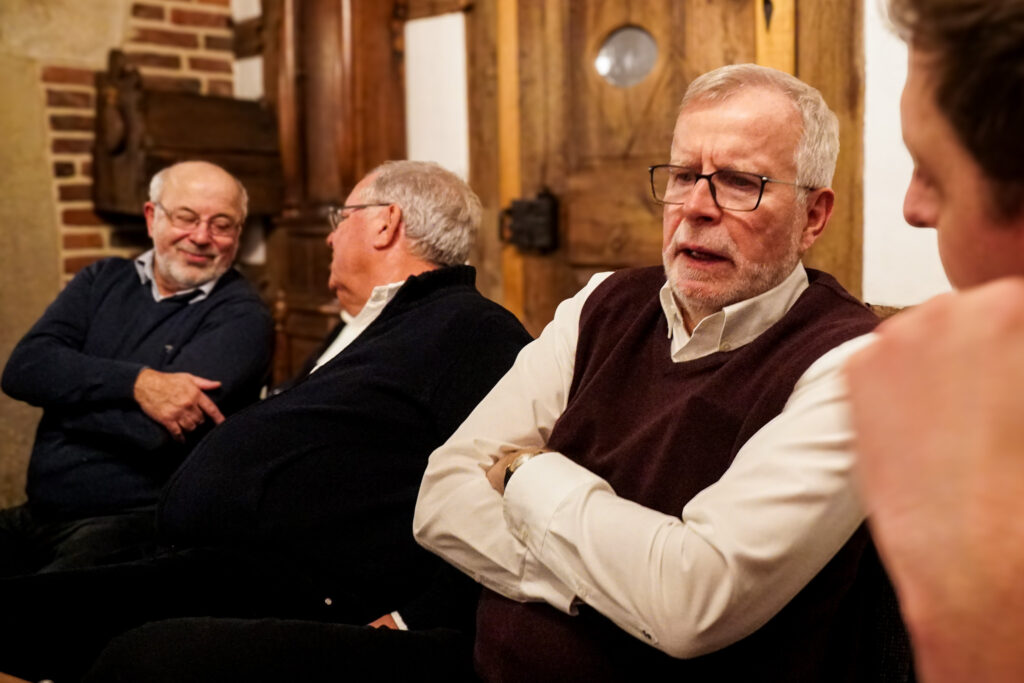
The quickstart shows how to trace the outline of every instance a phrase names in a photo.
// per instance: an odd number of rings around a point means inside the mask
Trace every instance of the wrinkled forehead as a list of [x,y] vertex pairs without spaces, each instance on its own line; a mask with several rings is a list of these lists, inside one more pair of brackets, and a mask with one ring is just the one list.
[[784,94],[768,88],[750,88],[737,91],[724,98],[700,98],[689,103],[680,112],[674,128],[671,151],[674,159],[694,154],[726,155],[730,161],[749,160],[772,166],[795,164],[803,126],[800,114],[794,103]]

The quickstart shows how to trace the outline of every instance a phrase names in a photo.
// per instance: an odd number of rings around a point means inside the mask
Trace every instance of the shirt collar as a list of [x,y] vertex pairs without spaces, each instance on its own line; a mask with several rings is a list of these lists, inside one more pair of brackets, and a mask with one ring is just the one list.
[[342,321],[349,325],[357,321],[362,322],[367,319],[371,321],[376,318],[383,309],[395,296],[400,288],[404,285],[406,281],[400,281],[374,287],[369,298],[360,311],[354,316],[343,310],[339,313]]
[[798,262],[792,273],[777,286],[752,298],[732,304],[702,320],[690,334],[686,331],[683,318],[667,281],[659,292],[659,298],[668,326],[668,336],[671,341],[671,356],[673,361],[678,362],[693,360],[718,351],[728,351],[749,343],[782,318],[808,286],[808,279],[803,264]]
[[150,249],[137,257],[134,262],[136,270],[143,285],[150,285],[151,293],[155,301],[159,302],[168,298],[180,296],[193,292],[198,293],[187,302],[191,304],[196,303],[208,297],[219,279],[215,278],[197,287],[180,291],[167,295],[162,295],[156,282],[153,269],[154,250]]

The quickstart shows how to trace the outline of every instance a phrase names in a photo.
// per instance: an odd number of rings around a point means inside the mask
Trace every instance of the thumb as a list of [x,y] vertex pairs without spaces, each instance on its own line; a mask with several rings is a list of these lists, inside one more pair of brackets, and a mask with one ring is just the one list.
[[218,389],[221,385],[220,381],[208,379],[187,373],[185,373],[188,377],[199,389],[206,390]]

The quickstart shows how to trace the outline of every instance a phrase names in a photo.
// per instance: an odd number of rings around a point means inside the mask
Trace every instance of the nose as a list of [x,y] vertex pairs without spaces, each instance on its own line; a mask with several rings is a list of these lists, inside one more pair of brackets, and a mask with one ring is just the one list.
[[332,238],[333,235],[335,231],[332,228],[327,234],[325,240],[327,246],[333,249]]
[[205,244],[212,241],[212,236],[209,229],[209,224],[207,220],[201,220],[189,234],[189,239],[195,243],[200,244]]
[[905,219],[909,224],[915,227],[934,227],[937,217],[937,206],[935,192],[925,180],[921,178],[919,172],[915,169],[907,189],[903,205],[903,211]]
[[692,189],[685,203],[681,207],[684,215],[691,223],[696,224],[715,221],[720,217],[721,211],[715,200],[710,178],[699,178]]

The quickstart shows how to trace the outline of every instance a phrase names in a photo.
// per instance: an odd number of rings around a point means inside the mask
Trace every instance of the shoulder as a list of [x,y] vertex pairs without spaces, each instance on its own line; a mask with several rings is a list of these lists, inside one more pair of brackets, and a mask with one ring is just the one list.
[[98,260],[88,265],[76,274],[72,282],[81,280],[90,281],[104,281],[109,279],[118,280],[124,277],[139,283],[138,274],[133,260],[117,257],[106,257]]
[[812,269],[807,269],[809,285],[797,303],[817,312],[829,321],[832,326],[848,326],[859,331],[859,335],[874,329],[879,321],[878,317],[862,302],[850,293],[832,276],[824,272]]
[[588,286],[593,285],[592,293],[587,297],[589,306],[604,302],[631,301],[644,300],[649,296],[656,296],[665,281],[664,269],[658,265],[649,267],[621,269],[610,273],[601,273],[594,276]]
[[479,336],[484,335],[507,335],[513,338],[520,338],[528,342],[531,337],[513,313],[495,302],[488,299],[473,287],[462,287],[452,290],[439,303],[442,310],[440,314],[446,319],[448,329],[463,335]]

